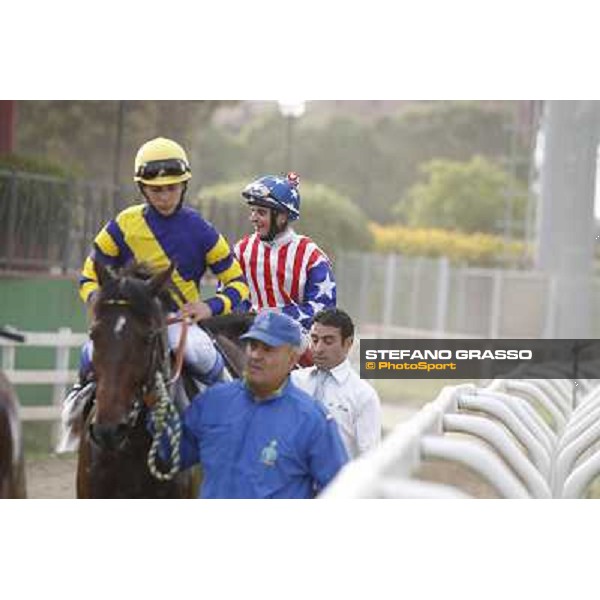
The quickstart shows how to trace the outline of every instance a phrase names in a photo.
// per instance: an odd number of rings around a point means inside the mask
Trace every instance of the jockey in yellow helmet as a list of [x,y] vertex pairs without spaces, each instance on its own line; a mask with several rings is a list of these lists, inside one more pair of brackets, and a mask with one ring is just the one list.
[[[95,237],[91,251],[84,264],[80,279],[80,294],[85,304],[92,305],[99,286],[95,268],[97,261],[111,268],[119,268],[132,261],[144,262],[154,271],[164,270],[171,262],[176,265],[171,279],[176,290],[171,299],[171,310],[197,321],[213,316],[229,313],[249,297],[249,290],[239,263],[225,238],[195,209],[184,205],[184,197],[192,172],[185,150],[173,140],[159,137],[142,144],[135,158],[134,178],[145,201],[126,208],[107,223]],[[223,360],[207,334],[200,327],[192,327],[189,332],[184,357],[189,370],[201,380],[209,384],[219,379],[223,368]],[[200,295],[200,280],[208,268],[220,282],[219,292],[203,300]],[[82,359],[82,379],[91,372],[91,342],[84,347]],[[168,338],[172,347],[177,344],[181,324],[169,325]]]

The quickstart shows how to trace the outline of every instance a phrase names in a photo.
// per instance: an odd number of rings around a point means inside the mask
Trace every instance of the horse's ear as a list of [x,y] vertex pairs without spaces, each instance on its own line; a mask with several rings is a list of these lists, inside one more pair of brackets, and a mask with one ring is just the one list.
[[172,274],[175,268],[174,263],[170,263],[169,267],[163,271],[158,273],[151,278],[146,284],[152,295],[157,295],[169,282]]
[[104,266],[101,262],[95,260],[94,265],[98,281],[100,287],[103,287],[115,279],[109,267]]

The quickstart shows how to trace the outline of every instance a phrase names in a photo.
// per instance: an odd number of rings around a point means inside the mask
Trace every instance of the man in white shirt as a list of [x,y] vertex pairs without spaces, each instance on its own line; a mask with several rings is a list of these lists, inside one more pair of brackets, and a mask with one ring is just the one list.
[[347,357],[354,341],[354,325],[348,314],[342,310],[335,308],[328,308],[316,314],[310,331],[311,345],[314,362],[314,367],[296,370],[291,373],[293,383],[323,403],[336,420],[342,439],[351,458],[355,458],[378,444],[381,438],[381,404],[377,392],[367,381],[361,379],[357,372],[353,369]]

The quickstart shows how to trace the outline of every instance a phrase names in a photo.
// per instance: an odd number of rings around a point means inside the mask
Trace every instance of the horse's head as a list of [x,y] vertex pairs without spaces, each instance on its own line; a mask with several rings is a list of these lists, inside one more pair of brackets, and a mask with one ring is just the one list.
[[129,427],[135,423],[142,406],[144,394],[153,389],[155,372],[162,367],[166,352],[165,335],[165,312],[160,296],[170,279],[174,266],[152,276],[147,269],[137,264],[117,274],[97,263],[96,267],[100,289],[97,300],[94,305],[94,319],[90,334],[94,344],[93,361],[97,382],[95,420],[91,427],[91,437],[96,443],[105,448],[116,449],[122,446],[127,438]]

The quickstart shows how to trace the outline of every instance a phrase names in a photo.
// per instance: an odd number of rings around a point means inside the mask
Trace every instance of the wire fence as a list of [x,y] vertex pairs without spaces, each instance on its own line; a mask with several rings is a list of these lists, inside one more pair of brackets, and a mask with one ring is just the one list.
[[[562,315],[559,291],[569,293],[568,286],[573,285],[572,294],[577,293],[579,284],[540,271],[481,268],[452,265],[447,258],[429,258],[369,253],[341,253],[336,257],[335,272],[338,289],[338,305],[345,309],[363,329],[381,337],[442,337],[510,339],[523,338],[555,338]],[[600,335],[600,279],[592,278],[588,283],[591,289],[592,303],[591,326],[586,337],[594,338]]]
[[123,189],[107,184],[87,183],[80,180],[67,180],[55,177],[12,171],[0,170],[0,268],[5,270],[50,271],[66,272],[79,269],[88,252],[91,241],[101,226],[121,207]]

